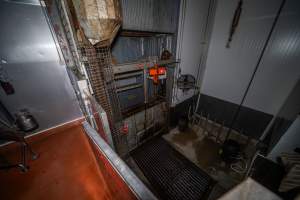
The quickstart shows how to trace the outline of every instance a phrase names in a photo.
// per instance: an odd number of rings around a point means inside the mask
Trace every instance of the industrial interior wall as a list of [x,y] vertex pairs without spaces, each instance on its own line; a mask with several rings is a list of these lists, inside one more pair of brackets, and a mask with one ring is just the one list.
[[[249,82],[259,57],[262,52],[263,45],[266,40],[271,27],[282,0],[267,0],[263,1],[255,0],[244,0],[240,20],[233,37],[230,48],[226,48],[232,19],[239,0],[235,0],[230,2],[218,1],[214,24],[209,48],[206,66],[201,88],[201,93],[213,97],[235,104],[239,104]],[[298,23],[300,19],[299,1],[295,0],[287,0],[284,6],[257,71],[243,106],[265,113],[272,115],[277,113],[300,76],[300,70],[299,66],[300,60],[300,28]]]
[[[177,42],[177,47],[176,58],[180,60],[177,71],[175,75],[177,79],[181,74],[191,74],[197,79],[200,68],[200,64],[202,56],[203,51],[205,51],[206,44],[206,35],[208,16],[211,9],[211,5],[215,2],[212,0],[182,0],[180,7],[180,11]],[[174,91],[174,96],[172,101],[174,105],[182,102],[186,100],[195,95],[195,90],[192,89],[184,92],[175,86]]]
[[1,81],[7,81],[14,89],[14,94],[7,94],[3,88],[0,89],[0,97],[1,101],[11,114],[15,114],[21,109],[27,109],[37,120],[39,127],[37,131],[42,130],[82,117],[82,115],[74,90],[71,84],[63,58],[56,44],[39,1],[30,1],[30,3],[19,1],[18,3],[14,1],[0,1],[0,8],[1,31],[0,44],[0,57]]

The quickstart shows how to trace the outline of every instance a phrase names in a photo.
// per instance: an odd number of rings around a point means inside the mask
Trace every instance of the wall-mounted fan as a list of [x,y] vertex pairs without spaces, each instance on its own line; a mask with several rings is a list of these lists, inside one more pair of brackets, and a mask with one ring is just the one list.
[[196,80],[194,76],[189,74],[184,74],[186,75],[180,75],[180,76],[177,80],[177,86],[178,88],[184,90],[182,91],[186,91],[194,88],[196,84]]

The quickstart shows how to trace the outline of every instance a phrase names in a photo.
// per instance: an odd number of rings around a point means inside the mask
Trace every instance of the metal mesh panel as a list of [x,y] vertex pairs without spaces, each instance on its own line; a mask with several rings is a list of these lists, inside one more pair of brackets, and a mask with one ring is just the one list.
[[122,125],[122,118],[119,101],[118,100],[111,63],[112,63],[110,46],[100,47],[89,45],[84,38],[85,44],[78,41],[74,36],[74,27],[73,20],[76,18],[70,18],[69,15],[71,15],[68,7],[66,7],[66,1],[50,0],[47,2],[50,4],[56,2],[57,9],[59,14],[62,25],[67,38],[70,51],[72,52],[73,58],[78,69],[84,74],[84,70],[80,68],[81,64],[83,63],[85,67],[89,80],[93,90],[96,101],[100,104],[107,114],[110,125],[111,130],[113,139],[117,150],[120,155],[127,154],[128,150],[127,143],[127,138],[125,134],[119,133]]
[[122,123],[122,118],[119,101],[118,100],[111,63],[111,54],[110,47],[96,47],[84,45],[80,45],[80,51],[82,55],[83,62],[87,70],[88,76],[89,76],[96,100],[103,108],[106,111],[110,125],[114,142],[118,151],[122,155],[127,154],[128,149],[127,144],[127,140],[126,135],[123,135],[120,131]]

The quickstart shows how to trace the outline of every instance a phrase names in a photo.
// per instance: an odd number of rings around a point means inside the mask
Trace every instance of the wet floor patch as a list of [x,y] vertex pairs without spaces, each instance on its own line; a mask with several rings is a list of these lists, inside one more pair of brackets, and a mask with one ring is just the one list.
[[191,128],[184,132],[180,132],[176,127],[167,134],[163,136],[173,147],[197,166],[206,172],[211,176],[218,182],[219,186],[227,190],[231,188],[235,185],[239,183],[243,176],[232,171],[229,166],[224,163],[219,155],[219,152],[221,148],[221,144],[217,143],[213,138],[209,138],[204,134],[202,129],[195,129],[197,130]]
[[188,131],[183,132],[179,132],[176,134],[172,135],[172,141],[181,145],[187,145],[188,143],[192,143],[198,139],[198,134],[197,136],[196,132],[191,129],[186,130]]

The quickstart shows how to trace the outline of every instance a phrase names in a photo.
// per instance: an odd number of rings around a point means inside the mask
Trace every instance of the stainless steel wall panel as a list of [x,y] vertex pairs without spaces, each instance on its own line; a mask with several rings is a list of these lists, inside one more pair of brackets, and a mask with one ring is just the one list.
[[15,90],[15,94],[11,95],[6,95],[2,89],[0,89],[0,99],[10,112],[14,114],[19,110],[25,108],[29,110],[37,120],[40,126],[39,131],[48,128],[73,120],[82,116],[75,93],[69,79],[64,61],[59,53],[41,6],[18,3],[10,1],[0,1],[0,19],[1,23],[0,44],[0,66],[7,74]]

